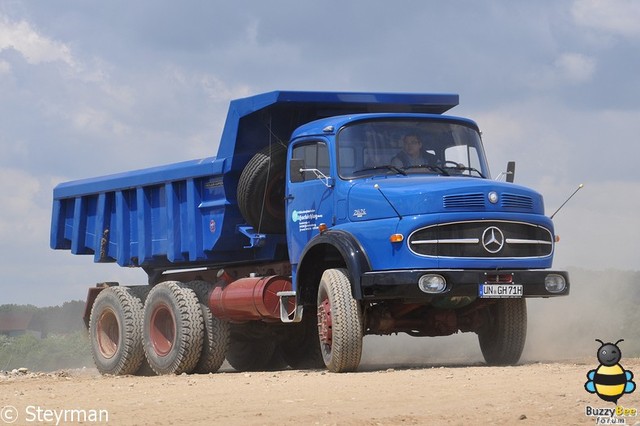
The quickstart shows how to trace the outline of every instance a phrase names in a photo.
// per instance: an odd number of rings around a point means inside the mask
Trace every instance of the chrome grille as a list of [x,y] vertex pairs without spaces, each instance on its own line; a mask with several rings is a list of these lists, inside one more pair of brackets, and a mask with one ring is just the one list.
[[421,256],[436,257],[488,258],[520,258],[545,257],[551,255],[553,248],[553,238],[551,232],[542,226],[521,222],[499,221],[469,221],[438,224],[416,230],[408,238],[409,249],[414,253]]

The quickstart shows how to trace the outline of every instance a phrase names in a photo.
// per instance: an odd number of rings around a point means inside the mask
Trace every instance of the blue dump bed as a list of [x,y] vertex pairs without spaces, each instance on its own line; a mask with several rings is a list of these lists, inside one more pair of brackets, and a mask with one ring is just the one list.
[[286,144],[293,130],[302,124],[321,118],[338,115],[372,112],[415,112],[440,114],[458,104],[458,96],[450,94],[403,94],[276,91],[231,101],[217,156],[130,172],[60,184],[54,190],[50,245],[53,249],[68,249],[74,254],[93,255],[95,262],[116,262],[122,266],[140,266],[151,270],[281,260],[288,257],[285,237],[281,235],[269,235],[261,245],[248,249],[249,241],[238,229],[245,224],[236,202],[237,180],[252,155],[271,144]]

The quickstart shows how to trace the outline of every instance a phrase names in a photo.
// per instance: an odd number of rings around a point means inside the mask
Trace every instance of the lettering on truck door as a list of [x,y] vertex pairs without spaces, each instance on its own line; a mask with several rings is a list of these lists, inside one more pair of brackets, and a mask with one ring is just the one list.
[[[287,205],[287,234],[291,264],[297,264],[301,252],[309,240],[318,234],[318,227],[322,222],[331,227],[332,221],[333,197],[333,182],[331,178],[329,154],[327,143],[320,141],[305,141],[295,143],[290,151],[292,159],[302,160],[302,166],[301,181],[296,182],[292,179],[288,182]],[[293,169],[290,173],[300,173]],[[297,180],[301,180],[299,175]]]

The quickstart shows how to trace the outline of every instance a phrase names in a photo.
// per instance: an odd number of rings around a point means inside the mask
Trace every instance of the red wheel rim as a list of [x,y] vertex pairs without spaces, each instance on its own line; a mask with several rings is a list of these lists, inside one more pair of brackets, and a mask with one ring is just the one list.
[[331,306],[328,298],[318,305],[318,331],[320,342],[330,348],[332,344],[332,327]]
[[150,325],[150,338],[154,351],[160,356],[166,356],[171,350],[175,341],[176,333],[176,323],[171,309],[166,304],[160,304],[154,308],[151,318]]
[[116,353],[118,349],[120,336],[119,331],[119,326],[117,317],[111,309],[105,309],[101,314],[97,323],[97,329],[96,333],[98,346],[100,353],[103,357],[108,359],[113,357]]

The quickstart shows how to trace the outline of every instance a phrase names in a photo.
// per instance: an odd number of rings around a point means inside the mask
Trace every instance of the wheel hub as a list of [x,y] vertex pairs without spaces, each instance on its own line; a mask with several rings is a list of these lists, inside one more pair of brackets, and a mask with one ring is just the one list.
[[329,300],[325,299],[318,307],[318,330],[319,336],[321,343],[326,345],[331,346],[332,342],[332,327],[331,306]]
[[109,309],[107,309],[101,314],[97,324],[97,329],[96,334],[99,351],[104,358],[109,359],[115,355],[118,349],[119,341],[119,326],[115,313]]
[[176,323],[171,310],[167,305],[160,305],[155,308],[152,314],[150,326],[150,339],[155,352],[160,356],[166,356],[171,350],[175,341],[176,333]]

